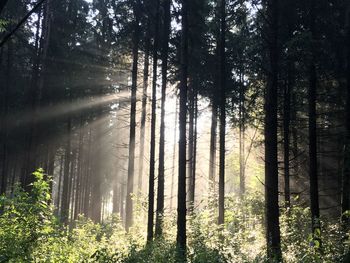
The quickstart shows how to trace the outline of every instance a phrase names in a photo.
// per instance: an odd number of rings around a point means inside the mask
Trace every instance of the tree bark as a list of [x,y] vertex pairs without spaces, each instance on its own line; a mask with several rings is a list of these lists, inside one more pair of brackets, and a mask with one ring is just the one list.
[[311,0],[310,5],[310,20],[311,46],[311,58],[309,68],[309,83],[308,96],[309,116],[308,120],[309,126],[309,169],[310,191],[311,214],[312,226],[312,232],[315,238],[318,238],[317,229],[320,229],[320,225],[319,218],[320,214],[319,207],[318,184],[318,178],[317,155],[317,115],[316,110],[317,88],[317,75],[315,61],[314,45],[315,37],[315,1]]
[[283,140],[284,162],[284,188],[285,204],[286,208],[290,208],[290,162],[289,164],[290,157],[290,113],[291,91],[291,80],[289,75],[291,74],[290,70],[288,70],[288,82],[285,86],[284,93],[284,102],[283,117],[284,115],[283,122],[283,136],[284,136]]
[[159,159],[158,180],[157,203],[156,217],[155,236],[158,237],[162,236],[163,230],[164,203],[164,179],[165,175],[164,171],[165,155],[165,112],[166,92],[167,82],[168,60],[169,41],[170,35],[170,12],[171,0],[164,0],[163,5],[164,17],[163,34],[162,57],[162,73],[161,106],[161,111],[159,149]]
[[173,144],[172,163],[172,169],[171,182],[170,205],[170,209],[172,212],[173,206],[174,192],[175,176],[175,172],[176,154],[176,143],[178,128],[178,98],[176,97],[175,116],[174,135],[173,140]]
[[197,129],[198,119],[198,95],[196,90],[194,97],[194,123],[193,142],[193,157],[192,169],[191,174],[192,172],[191,179],[191,189],[190,194],[191,192],[190,200],[191,204],[191,209],[194,209],[195,202],[196,186],[196,177],[197,157],[197,137],[198,133]]
[[91,148],[92,144],[92,130],[90,127],[88,134],[89,134],[87,146],[88,146],[86,166],[86,168],[84,178],[85,176],[84,190],[83,205],[82,210],[84,214],[85,217],[88,217],[89,215],[90,202],[91,184],[91,158],[92,152]]
[[156,95],[157,89],[157,74],[158,58],[159,26],[159,16],[160,18],[159,12],[160,2],[159,0],[155,0],[155,9],[154,32],[153,57],[153,71],[152,88],[152,92],[151,129],[150,155],[149,180],[148,210],[147,240],[149,242],[153,240],[154,232],[153,227],[154,229],[154,191],[155,169],[155,154],[156,120],[156,109],[157,99]]
[[188,0],[182,0],[182,7],[181,12],[182,16],[181,45],[181,54],[180,77],[180,91],[179,114],[179,135],[178,180],[178,194],[177,217],[177,246],[180,259],[185,259],[186,251],[186,132],[187,98],[187,89],[188,67],[188,34],[189,30],[188,25]]
[[240,174],[240,184],[239,191],[241,199],[244,196],[245,192],[245,167],[246,169],[245,160],[245,92],[244,79],[244,75],[243,62],[242,64],[242,71],[240,75],[240,100],[239,109],[239,152]]
[[81,188],[82,183],[82,179],[83,161],[83,142],[84,144],[83,123],[82,118],[81,116],[80,123],[79,137],[78,148],[77,169],[76,189],[75,193],[74,214],[73,220],[78,220],[78,216],[80,212],[79,208],[80,202],[80,197],[82,190],[82,186]]
[[133,49],[132,53],[133,57],[132,78],[131,97],[130,122],[129,154],[128,173],[127,184],[126,207],[126,223],[125,225],[127,232],[133,224],[133,203],[132,199],[134,179],[134,170],[135,148],[135,138],[136,116],[136,98],[137,86],[138,64],[138,58],[140,35],[140,4],[138,0],[133,6],[134,17],[133,40]]
[[187,167],[188,189],[188,209],[189,213],[192,213],[194,204],[194,197],[193,172],[194,150],[194,119],[195,111],[194,106],[195,102],[194,93],[194,88],[193,81],[190,81],[188,88],[188,109],[189,120],[188,129],[188,146]]
[[64,156],[62,153],[60,160],[60,168],[58,176],[58,186],[57,190],[56,205],[57,211],[60,211],[61,207],[61,192],[62,188],[63,172]]
[[66,143],[64,167],[63,176],[63,181],[61,203],[61,219],[64,224],[68,224],[69,209],[69,205],[70,201],[68,197],[69,191],[69,180],[71,180],[70,175],[71,153],[71,117],[68,117],[67,124],[67,132],[66,137],[67,135]]
[[138,189],[139,195],[142,191],[143,183],[143,171],[144,161],[145,139],[146,116],[147,108],[147,100],[148,94],[147,96],[148,87],[149,75],[150,47],[151,43],[150,34],[150,22],[148,17],[147,25],[147,29],[145,41],[145,54],[144,59],[143,80],[143,84],[142,107],[141,119],[140,130],[140,139],[139,168]]
[[275,262],[279,262],[282,258],[280,240],[279,214],[278,193],[278,159],[277,154],[278,150],[277,129],[277,118],[278,84],[279,53],[278,48],[278,36],[279,0],[266,0],[268,20],[267,30],[268,34],[268,51],[270,67],[267,78],[267,84],[265,96],[265,181],[265,196],[266,230],[267,254],[269,259]]
[[[285,207],[289,209],[291,200],[290,193],[290,138],[291,108],[291,96],[295,83],[295,72],[294,61],[291,53],[288,49],[287,56],[287,81],[285,85],[284,91],[283,124],[283,132],[284,164],[284,185]],[[291,40],[293,36],[294,26],[294,14],[295,10],[294,1],[288,1],[287,9],[288,15],[287,27],[288,35],[287,41]]]
[[224,206],[225,192],[225,145],[226,123],[226,58],[225,45],[226,17],[226,0],[221,0],[220,7],[220,52],[219,50],[220,58],[220,76],[219,80],[220,84],[220,114],[219,118],[220,122],[220,145],[219,170],[219,210],[218,223],[219,225],[224,224],[224,214],[225,210]]
[[350,215],[345,215],[345,212],[350,211],[350,195],[349,191],[350,187],[350,5],[348,4],[346,15],[346,43],[347,51],[346,49],[347,54],[346,83],[347,87],[346,108],[346,114],[345,125],[346,129],[345,134],[344,159],[344,164],[342,179],[342,195],[341,199],[342,211],[342,220],[344,224],[348,229],[350,222]]
[[212,115],[211,122],[210,143],[210,149],[209,170],[209,187],[210,191],[215,191],[215,184],[216,170],[216,166],[217,136],[217,121],[218,119],[217,108],[218,110],[215,96],[215,94],[211,100],[211,107]]
[[10,41],[7,46],[7,54],[6,77],[6,82],[3,88],[2,95],[1,121],[1,126],[0,128],[2,157],[1,162],[2,167],[1,171],[0,192],[0,196],[6,193],[8,176],[8,127],[7,122],[9,107],[9,91],[11,87],[12,67],[12,55],[13,51],[12,48],[12,42]]

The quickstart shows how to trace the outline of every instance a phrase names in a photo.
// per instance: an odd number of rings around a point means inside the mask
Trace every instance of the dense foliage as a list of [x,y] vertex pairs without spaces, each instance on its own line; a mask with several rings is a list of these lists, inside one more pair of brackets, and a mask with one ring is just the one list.
[[[137,201],[138,205],[135,212],[137,222],[130,232],[126,233],[118,216],[112,217],[100,224],[95,224],[91,220],[81,217],[70,226],[65,227],[58,222],[53,208],[50,204],[51,199],[50,190],[50,180],[46,179],[42,169],[34,173],[36,180],[33,184],[29,193],[25,192],[18,185],[14,190],[11,197],[1,196],[0,237],[0,262],[99,262],[104,263],[113,262],[117,263],[178,262],[177,258],[175,238],[175,221],[171,215],[166,217],[165,227],[166,231],[164,237],[157,239],[153,242],[146,244],[144,219],[145,209],[141,202]],[[241,202],[237,196],[227,197],[226,229],[222,230],[216,223],[215,208],[210,205],[188,218],[188,262],[196,263],[209,262],[265,262],[263,204],[260,194],[256,193],[246,198]],[[301,206],[294,206],[289,210],[284,212],[281,218],[284,253],[285,262],[310,262],[341,262],[349,252],[350,245],[340,227],[336,222],[332,224],[328,223],[323,225],[323,231],[328,234],[322,234],[322,248],[316,245],[308,235],[310,210]]]

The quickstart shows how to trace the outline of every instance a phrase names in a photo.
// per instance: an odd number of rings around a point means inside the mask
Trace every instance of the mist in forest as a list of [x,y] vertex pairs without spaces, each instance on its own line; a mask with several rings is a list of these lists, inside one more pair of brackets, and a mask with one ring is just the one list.
[[0,262],[309,262],[350,262],[350,209],[350,6],[347,1],[311,0],[67,0],[1,0],[0,5]]

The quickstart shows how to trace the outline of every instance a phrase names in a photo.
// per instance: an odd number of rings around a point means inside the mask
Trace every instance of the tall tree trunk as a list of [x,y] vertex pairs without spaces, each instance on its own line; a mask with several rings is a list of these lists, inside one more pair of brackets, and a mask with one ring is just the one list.
[[320,228],[319,215],[320,217],[319,207],[318,184],[318,178],[317,155],[317,117],[316,108],[317,86],[317,75],[315,61],[314,45],[315,35],[315,1],[311,0],[310,5],[310,20],[311,46],[311,59],[309,69],[309,86],[308,93],[309,115],[308,121],[309,123],[309,171],[310,189],[310,193],[312,228],[312,232],[315,238],[319,238],[317,232]]
[[224,223],[224,214],[225,182],[225,145],[226,123],[226,58],[225,45],[226,17],[226,0],[221,0],[220,5],[220,17],[221,15],[220,24],[220,52],[219,50],[220,58],[220,76],[219,80],[220,84],[220,117],[219,115],[220,123],[220,143],[219,172],[219,209],[218,224],[220,225]]
[[188,193],[187,197],[188,201],[188,210],[190,214],[193,211],[194,199],[193,176],[193,172],[194,138],[194,116],[195,112],[194,105],[195,104],[194,99],[194,90],[193,79],[192,81],[190,77],[190,82],[188,85],[188,119],[189,124],[188,125],[188,146],[187,167],[188,189]]
[[[289,50],[286,55],[287,55],[287,81],[285,85],[284,92],[283,125],[283,132],[284,164],[284,186],[285,204],[286,208],[289,208],[291,199],[290,194],[290,133],[291,111],[291,96],[295,83],[295,74],[294,61],[292,55]],[[295,11],[294,0],[289,0],[287,6],[288,18],[287,27],[288,33],[288,37],[287,41],[290,41],[292,39],[294,30],[294,15]]]
[[35,54],[32,72],[30,87],[28,92],[26,104],[27,108],[31,113],[30,115],[29,128],[26,134],[25,139],[25,152],[24,173],[21,179],[21,183],[24,189],[29,190],[30,186],[34,179],[32,174],[37,167],[37,160],[38,162],[37,153],[37,123],[36,119],[37,109],[39,101],[39,85],[41,57],[42,54],[41,49],[41,37],[40,33],[42,17],[42,7],[39,10],[38,18],[36,26],[35,43]]
[[344,164],[342,180],[342,196],[341,200],[342,208],[342,217],[343,221],[347,227],[349,227],[350,219],[349,215],[345,216],[345,212],[350,210],[350,195],[349,191],[350,187],[350,5],[348,5],[346,16],[346,30],[347,34],[346,38],[347,48],[347,65],[346,72],[347,80],[346,78],[347,84],[347,88],[346,111],[346,121],[345,125],[346,129],[345,134],[344,160]]
[[22,184],[27,191],[30,187],[30,183],[34,180],[32,173],[37,168],[38,156],[38,140],[40,131],[37,126],[37,121],[41,99],[44,81],[44,77],[46,74],[47,63],[46,59],[50,41],[51,24],[50,1],[48,0],[43,7],[39,7],[39,11],[37,25],[36,29],[35,46],[36,53],[35,54],[32,76],[27,105],[32,113],[30,118],[29,130],[26,136],[25,148],[27,156],[25,162],[25,170],[21,180]]
[[146,116],[147,110],[147,97],[149,77],[150,45],[151,45],[150,30],[150,22],[148,17],[147,25],[147,29],[145,41],[145,53],[144,60],[143,79],[143,83],[142,106],[141,120],[140,133],[140,142],[139,165],[139,170],[138,187],[138,191],[139,195],[142,191],[143,185],[143,171],[144,161],[145,139]]
[[[91,190],[91,202],[90,209],[92,213],[91,218],[95,221],[93,222],[101,223],[102,201],[102,195],[101,188],[103,177],[103,171],[101,162],[103,151],[102,143],[103,139],[103,132],[102,128],[104,123],[102,123],[96,127],[96,133],[94,141],[94,156],[93,161],[91,183],[92,181]],[[101,117],[103,112],[101,107],[97,110]],[[103,93],[101,88],[100,95],[102,96]]]
[[186,132],[187,98],[187,89],[188,67],[188,37],[189,33],[188,20],[188,0],[182,0],[182,7],[181,12],[182,16],[181,45],[181,54],[180,77],[180,91],[179,114],[179,137],[178,176],[178,194],[177,217],[177,245],[180,259],[185,259],[186,253]]
[[170,205],[170,209],[172,212],[174,195],[175,175],[175,171],[176,153],[176,147],[177,141],[176,143],[178,128],[178,98],[176,97],[175,116],[174,135],[173,140],[173,144],[172,163],[172,169],[171,182]]
[[267,84],[265,96],[265,182],[266,230],[267,252],[268,258],[273,261],[278,262],[281,260],[280,229],[279,224],[278,184],[278,164],[277,115],[278,87],[278,73],[279,61],[278,36],[279,0],[267,0],[267,7],[268,23],[267,27],[268,37],[268,48],[270,68],[267,78]]
[[292,148],[291,148],[293,155],[293,165],[294,167],[293,172],[296,177],[299,173],[299,159],[298,161],[299,151],[298,132],[298,122],[297,117],[298,119],[297,112],[297,97],[296,92],[293,92],[291,97],[292,105],[294,105],[291,110],[291,119],[293,123],[291,127],[291,136],[292,142],[291,144]]
[[283,122],[283,136],[284,136],[283,140],[284,162],[284,188],[285,204],[286,208],[290,208],[290,162],[289,164],[290,156],[290,114],[291,92],[291,81],[290,76],[291,72],[288,68],[288,80],[284,90],[284,100],[283,117],[284,115]]
[[215,187],[216,167],[216,156],[217,146],[216,148],[217,142],[217,122],[218,118],[217,113],[217,105],[215,96],[214,94],[211,100],[211,107],[212,115],[211,122],[210,143],[210,149],[209,170],[209,187],[210,191],[215,191]]
[[84,190],[83,205],[82,210],[84,214],[85,217],[88,217],[89,215],[90,200],[91,186],[91,168],[92,146],[92,130],[90,127],[88,141],[88,146],[87,157],[85,175],[84,186]]
[[81,188],[82,183],[82,179],[83,161],[83,149],[84,137],[83,130],[84,132],[82,116],[80,122],[79,138],[78,147],[77,169],[77,174],[76,187],[75,196],[74,211],[74,215],[73,219],[76,220],[78,219],[78,216],[80,212],[79,208],[80,202],[80,197],[82,190],[82,186]]
[[1,119],[1,125],[0,129],[2,157],[1,162],[2,167],[1,171],[0,192],[0,196],[5,193],[6,193],[8,176],[8,127],[7,123],[8,123],[7,117],[8,119],[9,103],[9,91],[11,87],[12,67],[12,52],[13,54],[12,45],[12,41],[9,41],[7,45],[7,55],[6,78],[6,82],[3,88],[2,93],[2,98]]
[[58,176],[58,185],[57,190],[56,205],[57,211],[60,211],[61,207],[61,192],[62,188],[63,172],[64,156],[62,153],[60,160],[60,168]]
[[170,32],[170,10],[171,0],[164,0],[163,4],[164,18],[163,32],[162,59],[162,74],[161,107],[160,133],[159,150],[159,159],[158,180],[157,203],[155,233],[156,237],[160,237],[163,232],[164,201],[164,179],[165,147],[165,112],[166,92],[167,82],[168,60],[168,55]]
[[190,209],[194,209],[195,202],[196,186],[196,174],[197,154],[197,138],[198,132],[197,128],[198,120],[198,94],[196,90],[194,97],[194,122],[193,141],[193,156],[191,176],[191,180],[190,185],[191,183],[191,188],[190,195],[191,193],[190,199],[191,205]]
[[118,173],[113,187],[113,208],[112,212],[113,214],[117,214],[120,213],[120,188],[119,186],[120,182],[118,181],[119,177]]
[[245,92],[244,79],[244,75],[243,62],[242,64],[242,68],[240,76],[240,87],[239,114],[239,152],[240,174],[240,184],[239,191],[241,199],[244,196],[245,192],[245,166],[246,168],[245,161]]
[[69,172],[70,172],[71,156],[71,117],[68,117],[67,124],[67,136],[66,143],[64,167],[63,176],[62,198],[61,199],[61,219],[64,224],[68,224],[69,209],[69,205],[70,201],[68,197],[69,191],[69,181],[71,180]]
[[126,184],[124,178],[120,181],[122,182],[120,188],[121,189],[120,192],[120,213],[121,221],[125,223],[125,188]]
[[133,223],[133,203],[132,199],[134,179],[134,170],[135,148],[135,138],[136,116],[136,98],[137,86],[138,64],[138,58],[140,35],[140,4],[138,0],[133,6],[133,10],[134,16],[133,49],[132,53],[133,57],[132,78],[131,97],[130,123],[129,151],[128,175],[127,182],[126,208],[126,230],[129,230]]
[[153,240],[154,232],[153,227],[154,229],[154,191],[155,169],[155,148],[156,126],[156,105],[157,79],[158,49],[159,35],[158,37],[159,31],[159,12],[160,2],[159,0],[155,0],[155,18],[153,22],[154,24],[154,33],[153,56],[153,70],[152,89],[151,122],[151,131],[150,154],[149,181],[148,207],[148,214],[147,237],[147,241],[149,242]]
[[77,152],[75,148],[72,152],[71,160],[70,173],[69,188],[68,197],[70,210],[69,208],[69,217],[70,223],[71,225],[74,214],[74,195],[76,179],[76,160]]

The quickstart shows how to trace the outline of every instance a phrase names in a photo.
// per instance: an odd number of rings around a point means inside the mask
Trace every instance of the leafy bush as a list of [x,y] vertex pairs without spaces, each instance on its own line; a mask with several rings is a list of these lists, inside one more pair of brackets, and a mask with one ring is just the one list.
[[50,198],[50,190],[49,183],[44,178],[43,170],[39,170],[34,173],[36,180],[32,185],[30,194],[25,192],[17,185],[14,190],[13,194],[10,199],[2,196],[0,200],[0,205],[2,212],[0,219],[0,262],[27,262],[33,260],[31,256],[38,244],[46,241],[54,231],[55,221],[53,217],[52,208],[49,204]]
[[[34,173],[36,180],[31,186],[31,190],[28,194],[17,185],[10,197],[1,196],[0,205],[2,213],[0,217],[0,262],[63,262],[138,263],[178,263],[182,261],[177,258],[176,235],[176,216],[173,212],[164,216],[164,236],[146,245],[146,226],[144,220],[148,208],[141,202],[142,196],[135,200],[135,225],[126,234],[121,220],[118,216],[114,216],[102,224],[95,224],[91,220],[81,217],[74,223],[74,227],[70,228],[60,225],[53,212],[53,208],[50,204],[51,199],[49,181],[44,180],[45,176],[41,169]],[[264,222],[263,199],[259,193],[252,193],[242,198],[235,196],[228,197],[226,201],[226,217],[224,226],[217,226],[217,201],[215,197],[210,197],[206,205],[188,217],[188,234],[187,263],[194,263],[210,262],[217,263],[244,262],[268,262],[265,255]],[[285,262],[293,263],[324,262],[349,262],[349,233],[345,232],[339,223],[330,223],[326,220],[322,220],[321,246],[316,246],[309,234],[310,224],[310,210],[300,205],[282,212],[280,220],[281,224],[282,249]]]

